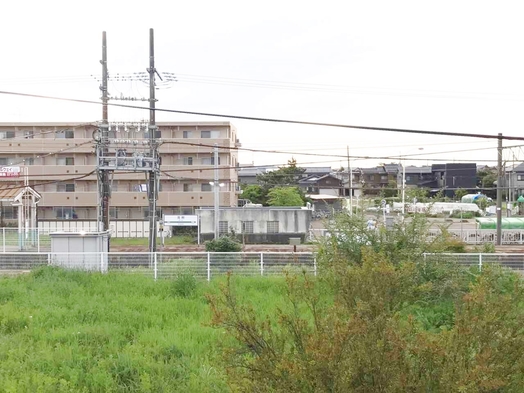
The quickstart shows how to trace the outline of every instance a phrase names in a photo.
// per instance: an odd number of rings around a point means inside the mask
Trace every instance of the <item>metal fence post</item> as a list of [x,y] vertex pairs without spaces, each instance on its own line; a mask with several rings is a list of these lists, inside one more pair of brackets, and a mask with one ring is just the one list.
[[158,277],[158,273],[157,256],[158,252],[155,252],[154,255],[154,280],[156,281]]
[[482,271],[482,253],[479,253],[479,271]]
[[264,274],[264,254],[262,251],[260,254],[260,273],[262,277]]
[[37,235],[37,251],[40,252],[40,229],[38,228],[36,229]]
[[103,273],[104,273],[104,267],[103,258],[103,254],[104,253],[100,252],[100,272]]
[[427,253],[423,253],[423,258],[425,264],[427,261]]
[[317,276],[317,267],[316,258],[317,257],[313,256],[313,262],[314,276]]
[[51,264],[51,253],[46,254],[48,255],[48,259],[47,257],[48,260],[47,265],[50,266]]
[[211,267],[210,252],[208,252],[207,255],[207,281],[209,282],[211,278]]
[[6,245],[5,232],[5,228],[3,228],[3,251],[5,254],[6,250]]

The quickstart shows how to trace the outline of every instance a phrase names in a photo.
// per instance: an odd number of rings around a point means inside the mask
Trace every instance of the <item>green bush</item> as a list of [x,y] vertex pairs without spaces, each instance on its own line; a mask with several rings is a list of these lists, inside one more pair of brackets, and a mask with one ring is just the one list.
[[240,252],[243,246],[238,242],[231,238],[226,236],[223,236],[216,240],[212,240],[205,243],[205,248],[207,252]]
[[191,297],[194,295],[197,288],[197,280],[194,275],[188,272],[184,272],[177,275],[172,283],[171,288],[171,292],[173,296],[187,298]]

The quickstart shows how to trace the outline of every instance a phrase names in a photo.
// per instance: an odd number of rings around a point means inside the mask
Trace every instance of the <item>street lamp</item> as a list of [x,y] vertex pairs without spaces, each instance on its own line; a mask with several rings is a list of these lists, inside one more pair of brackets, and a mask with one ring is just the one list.
[[208,183],[213,187],[214,195],[214,238],[216,241],[219,237],[219,193],[220,187],[224,187],[224,183],[220,183],[212,181]]
[[[402,161],[402,157],[401,155],[402,175],[402,207],[401,209],[402,215],[403,218],[405,214],[405,193],[406,183],[405,166],[403,162]],[[416,149],[420,151],[424,149],[423,147],[420,147]],[[404,158],[406,154],[405,152],[404,156]],[[409,153],[410,152],[406,153],[409,154]]]

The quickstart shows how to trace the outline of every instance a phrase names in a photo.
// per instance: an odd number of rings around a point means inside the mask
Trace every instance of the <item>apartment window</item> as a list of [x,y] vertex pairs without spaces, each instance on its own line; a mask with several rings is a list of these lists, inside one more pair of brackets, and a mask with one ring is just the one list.
[[109,210],[109,217],[112,219],[117,219],[118,217],[118,209],[115,207],[110,207]]
[[267,233],[279,233],[279,222],[277,221],[267,221]]
[[388,176],[386,175],[381,175],[381,180],[383,181],[387,181],[388,180]]
[[406,176],[405,179],[407,182],[411,181],[411,176]]
[[0,157],[0,165],[8,165],[8,158],[4,157]]
[[517,181],[520,181],[524,180],[524,175],[517,175]]
[[184,165],[193,165],[193,157],[184,157],[184,160],[183,158]]
[[73,219],[77,219],[78,217],[75,211],[72,207],[54,207],[53,209],[55,213],[55,217],[58,219],[66,219],[64,220]]
[[24,131],[24,138],[29,139],[33,139],[34,137],[34,131],[30,130],[26,130],[28,131]]
[[183,186],[183,191],[186,192],[192,192],[193,190],[193,185],[188,183],[184,183]]
[[[149,207],[145,207],[143,208],[144,218],[149,218]],[[162,216],[162,210],[161,208],[157,208],[157,218],[161,218]]]
[[32,157],[27,157],[23,159],[23,161],[24,165],[28,166],[30,165],[34,165],[34,158]]
[[212,191],[212,187],[211,184],[206,183],[202,183],[204,184],[201,184],[201,191],[206,192]]
[[368,179],[371,181],[375,180],[374,179],[374,175],[368,175]]
[[56,165],[63,166],[67,166],[74,165],[74,157],[58,157],[56,160]]
[[[201,159],[202,165],[214,165],[215,163],[214,157],[206,157],[208,158],[203,158]],[[218,159],[218,165],[220,165],[221,161],[219,156]]]
[[254,221],[242,221],[242,233],[247,234],[253,234]]
[[219,221],[219,236],[223,235],[228,234],[228,221]]
[[187,139],[189,138],[193,138],[193,132],[191,131],[183,131],[183,138]]
[[207,131],[201,131],[201,138],[207,138],[216,139],[220,138],[220,131],[211,131],[205,130]]
[[57,131],[55,135],[56,135],[56,138],[61,139],[73,139],[74,137],[74,131],[72,130],[64,130],[60,131]]
[[58,183],[57,186],[57,192],[75,192],[75,184],[73,183]]
[[15,138],[15,131],[0,131],[0,139],[8,139]]

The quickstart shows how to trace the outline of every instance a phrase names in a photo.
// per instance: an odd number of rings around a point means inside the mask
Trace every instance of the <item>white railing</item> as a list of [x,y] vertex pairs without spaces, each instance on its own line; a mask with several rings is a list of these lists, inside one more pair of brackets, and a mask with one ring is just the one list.
[[438,261],[454,262],[465,266],[478,267],[480,271],[485,265],[494,264],[517,271],[524,271],[524,253],[440,253],[438,254],[424,254],[423,256],[425,261],[430,262],[440,262]]
[[[214,277],[229,273],[246,276],[261,276],[282,275],[290,271],[300,272],[304,271],[314,275],[318,274],[315,253],[261,252],[220,253],[204,252],[186,252],[128,253],[120,252],[98,253],[13,252],[0,255],[0,275],[28,272],[40,266],[57,266],[72,269],[107,273],[113,271],[147,275],[155,279],[173,278],[186,273],[208,280]],[[478,267],[481,271],[487,264],[495,264],[517,271],[524,271],[524,253],[441,253],[439,254],[423,254],[423,259],[427,262],[453,262],[470,267]]]
[[105,253],[71,253],[33,252],[12,252],[0,254],[0,274],[23,272],[29,271],[36,267],[48,265],[87,271],[107,272],[116,271],[149,275],[155,278],[173,278],[183,273],[189,273],[195,276],[209,280],[215,276],[230,273],[249,276],[260,276],[281,275],[288,271],[304,271],[316,275],[317,267],[314,253],[264,252],[219,253],[207,252],[194,252],[180,253],[176,252],[136,253],[113,252]]
[[[496,244],[496,230],[471,230],[449,229],[446,231],[454,237],[463,241],[467,244],[477,245],[487,243]],[[524,230],[502,230],[501,244],[506,245],[524,245]],[[314,241],[329,235],[329,229],[312,229],[309,233],[309,240]],[[437,237],[440,233],[440,229],[431,229],[428,233],[430,237]]]

